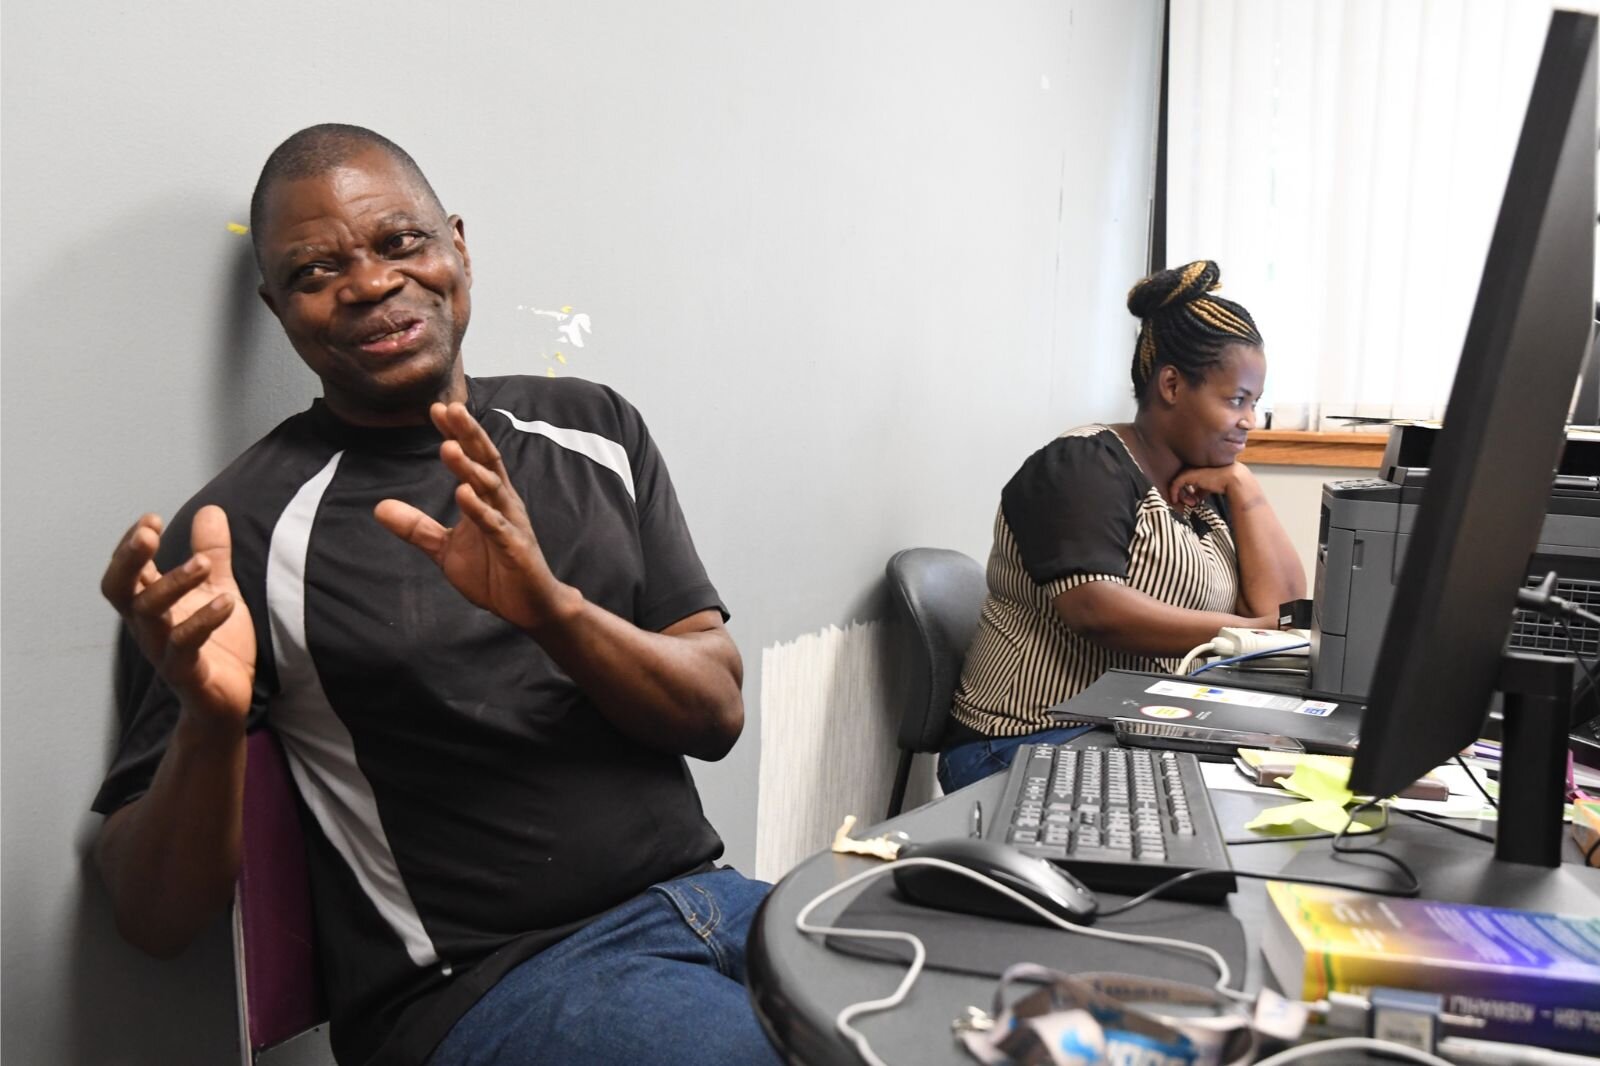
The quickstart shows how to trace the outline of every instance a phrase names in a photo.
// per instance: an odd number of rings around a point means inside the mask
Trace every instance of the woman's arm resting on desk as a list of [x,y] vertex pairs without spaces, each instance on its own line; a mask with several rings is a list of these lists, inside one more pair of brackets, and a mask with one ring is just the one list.
[[1212,639],[1222,627],[1276,627],[1276,615],[1265,617],[1243,617],[1220,612],[1194,611],[1170,605],[1119,582],[1099,580],[1083,583],[1058,595],[1054,602],[1058,614],[1069,628],[1085,637],[1112,650],[1151,656],[1177,657]]
[[1305,596],[1306,584],[1300,559],[1253,473],[1241,463],[1226,467],[1185,469],[1179,473],[1172,483],[1171,495],[1174,500],[1194,499],[1205,492],[1225,495],[1232,518],[1232,528],[1238,559],[1240,586],[1239,609],[1247,615],[1268,617],[1266,628],[1276,628],[1279,605]]

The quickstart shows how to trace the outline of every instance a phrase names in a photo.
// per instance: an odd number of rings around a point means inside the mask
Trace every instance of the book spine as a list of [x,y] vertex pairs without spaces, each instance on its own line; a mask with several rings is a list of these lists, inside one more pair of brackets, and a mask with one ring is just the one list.
[[1600,1052],[1600,989],[1587,981],[1491,968],[1470,968],[1395,955],[1379,956],[1346,952],[1326,953],[1311,951],[1306,954],[1305,976],[1308,995],[1316,989],[1365,994],[1376,986],[1443,993],[1445,1012],[1483,1019],[1484,1027],[1469,1034],[1484,1039],[1536,1045],[1595,1054]]

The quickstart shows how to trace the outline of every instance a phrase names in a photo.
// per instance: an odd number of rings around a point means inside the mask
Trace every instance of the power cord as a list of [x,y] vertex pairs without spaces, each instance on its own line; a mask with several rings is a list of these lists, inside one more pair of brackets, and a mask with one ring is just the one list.
[[1485,842],[1495,843],[1495,837],[1481,832],[1452,824],[1446,819],[1428,812],[1410,810],[1402,808],[1395,808],[1399,813],[1442,829]]
[[1287,837],[1259,838],[1242,843],[1258,843],[1291,842],[1295,840],[1332,838],[1332,849],[1335,853],[1368,855],[1389,862],[1406,875],[1410,883],[1398,889],[1385,889],[1324,879],[1298,877],[1238,870],[1208,869],[1187,871],[1158,884],[1145,892],[1111,908],[1100,910],[1096,916],[1103,917],[1124,913],[1161,895],[1173,887],[1201,877],[1231,874],[1242,877],[1362,891],[1376,894],[1412,898],[1420,894],[1420,882],[1415,873],[1402,859],[1372,847],[1358,847],[1345,843],[1346,835],[1362,810],[1375,806],[1384,812],[1384,820],[1372,830],[1375,835],[1382,835],[1389,828],[1388,809],[1372,799],[1352,809],[1344,827],[1334,834],[1304,834]]
[[1183,657],[1176,672],[1181,675],[1188,674],[1196,659],[1215,650],[1216,645],[1215,641],[1210,641],[1194,648]]
[[1465,773],[1468,778],[1483,796],[1490,806],[1497,811],[1498,807],[1497,802],[1473,772],[1459,753],[1454,760]]
[[1295,644],[1243,654],[1214,661],[1189,672],[1189,676],[1194,676],[1217,667],[1229,665],[1240,662],[1283,654],[1283,653],[1309,647],[1309,641]]

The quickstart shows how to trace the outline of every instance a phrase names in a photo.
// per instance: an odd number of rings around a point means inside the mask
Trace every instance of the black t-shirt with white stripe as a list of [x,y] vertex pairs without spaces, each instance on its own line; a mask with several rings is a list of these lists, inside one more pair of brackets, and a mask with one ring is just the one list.
[[[370,430],[342,423],[319,402],[254,445],[182,509],[165,534],[157,563],[164,571],[187,558],[191,515],[205,503],[221,504],[231,521],[236,575],[258,635],[258,673],[252,714],[279,734],[305,805],[320,949],[330,999],[334,1053],[342,1063],[421,1063],[460,1015],[515,964],[651,885],[704,866],[721,854],[722,843],[705,818],[685,759],[638,744],[612,726],[528,635],[463,599],[429,559],[376,524],[372,507],[386,496],[410,502],[448,526],[458,522],[454,479],[438,458],[439,434],[430,426]],[[636,410],[608,388],[577,379],[469,379],[469,406],[499,448],[554,573],[598,605],[651,631],[721,604],[698,558],[664,463]],[[119,751],[93,807],[107,813],[145,793],[176,721],[176,700],[124,635],[123,731]]]
[[1112,429],[1093,424],[1067,432],[1028,458],[1003,490],[987,570],[988,591],[975,637],[967,654],[953,710],[956,723],[982,735],[1000,737],[1019,736],[1050,727],[1045,710],[1081,691],[1108,669],[1173,671],[1179,661],[1110,650],[1067,628],[1053,605],[1062,592],[1091,581],[1121,582],[1168,604],[1187,609],[1234,612],[1238,595],[1237,560],[1224,502],[1215,496],[1182,514],[1171,508]]

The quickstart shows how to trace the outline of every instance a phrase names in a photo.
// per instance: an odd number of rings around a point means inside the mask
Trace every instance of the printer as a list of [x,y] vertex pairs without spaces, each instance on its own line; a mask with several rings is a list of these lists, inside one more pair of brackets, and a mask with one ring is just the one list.
[[[1321,501],[1310,657],[1311,688],[1362,697],[1368,694],[1391,605],[1427,478],[1430,452],[1439,435],[1436,424],[1399,424],[1392,426],[1378,477],[1333,481],[1324,484]],[[1600,433],[1572,429],[1553,481],[1546,518],[1527,570],[1530,588],[1551,571],[1558,573],[1557,595],[1600,613]],[[1508,648],[1577,654],[1593,663],[1600,656],[1600,630],[1570,622],[1570,632],[1533,613],[1518,610]]]

